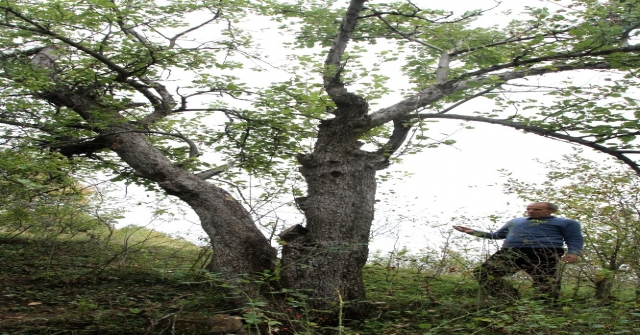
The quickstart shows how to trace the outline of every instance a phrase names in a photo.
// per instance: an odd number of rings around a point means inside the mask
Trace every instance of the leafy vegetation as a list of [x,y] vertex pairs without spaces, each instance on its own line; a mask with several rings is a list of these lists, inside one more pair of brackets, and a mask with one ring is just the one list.
[[[40,224],[47,233],[52,221],[59,228],[48,239],[110,225],[76,209],[82,200],[64,177],[67,169],[87,175],[109,175],[114,182],[137,183],[180,200],[196,213],[214,251],[206,268],[225,278],[235,308],[258,308],[260,299],[269,298],[272,305],[284,303],[265,286],[265,277],[289,292],[307,292],[312,311],[333,311],[333,326],[368,313],[362,270],[366,263],[371,226],[375,215],[377,173],[395,163],[400,152],[415,153],[438,144],[452,144],[452,139],[434,143],[425,122],[442,119],[493,123],[585,146],[613,156],[640,174],[640,166],[633,158],[638,148],[638,87],[640,7],[635,0],[576,0],[521,7],[514,19],[497,24],[481,22],[483,14],[496,8],[448,10],[419,7],[415,1],[321,0],[280,1],[264,0],[157,0],[0,0],[0,149],[10,157],[14,149],[19,153],[1,164],[10,172],[0,186],[22,200],[1,209],[18,234]],[[266,237],[259,221],[266,213],[279,212],[280,206],[254,206],[257,197],[262,205],[275,198],[295,209],[301,225],[295,234],[281,234],[281,255],[274,244],[275,227]],[[270,31],[275,28],[285,36],[265,39],[288,59],[274,72],[254,39],[261,37],[259,30]],[[257,179],[270,190],[251,194],[247,175]],[[44,161],[40,169],[21,160]],[[79,228],[69,231],[67,221]],[[66,206],[66,211],[53,211],[58,206]],[[71,193],[55,191],[59,185]]]
[[44,239],[29,235],[0,239],[3,265],[0,269],[0,284],[3,302],[0,306],[0,334],[208,334],[212,329],[206,322],[217,315],[235,315],[242,319],[245,330],[258,334],[322,334],[335,333],[348,335],[475,334],[633,334],[639,331],[640,307],[633,294],[633,280],[617,278],[613,293],[614,299],[605,304],[593,299],[594,287],[578,277],[573,277],[585,264],[567,270],[562,305],[552,307],[530,299],[529,279],[516,277],[514,281],[525,293],[523,300],[509,303],[479,297],[477,284],[464,269],[474,264],[462,264],[446,256],[451,266],[444,272],[439,271],[441,264],[423,254],[413,254],[406,251],[374,256],[363,270],[369,302],[373,307],[373,312],[369,317],[359,320],[344,319],[338,327],[325,325],[308,314],[304,294],[291,294],[287,304],[277,313],[257,301],[238,310],[229,304],[223,288],[226,284],[218,280],[216,276],[202,269],[209,255],[206,250],[185,241],[137,227],[127,227],[111,233],[107,230],[71,237],[62,235],[54,239]]
[[[206,252],[187,241],[173,239],[163,234],[138,227],[130,227],[112,231],[105,230],[79,234],[72,237],[66,234],[46,239],[28,234],[0,240],[3,264],[0,273],[3,303],[0,309],[0,328],[7,334],[96,333],[144,333],[153,329],[154,320],[185,307],[191,314],[211,312],[214,308],[224,310],[224,300],[216,298],[216,289],[208,283],[197,283],[186,278],[194,278],[206,260]],[[199,295],[197,291],[212,293]]]

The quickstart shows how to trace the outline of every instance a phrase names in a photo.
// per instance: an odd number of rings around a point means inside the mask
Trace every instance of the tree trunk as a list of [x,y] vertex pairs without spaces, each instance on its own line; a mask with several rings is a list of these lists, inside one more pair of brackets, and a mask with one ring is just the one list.
[[611,297],[611,293],[615,278],[616,271],[619,267],[614,263],[616,262],[611,262],[608,268],[604,268],[599,271],[596,275],[595,280],[595,298],[599,300],[603,303],[608,303]]
[[[48,70],[55,87],[49,91],[38,93],[37,97],[45,100],[54,105],[71,109],[86,121],[99,135],[93,140],[83,142],[91,144],[89,153],[104,149],[112,150],[135,171],[138,176],[156,183],[169,194],[178,197],[189,205],[197,213],[203,228],[210,238],[214,253],[209,267],[211,271],[218,272],[227,283],[242,291],[238,298],[230,297],[237,304],[242,304],[246,297],[257,297],[261,284],[256,280],[241,280],[244,276],[253,277],[266,271],[272,273],[275,269],[277,253],[268,240],[259,230],[248,211],[235,199],[229,193],[187,170],[175,164],[150,142],[135,123],[126,122],[126,118],[119,113],[119,108],[109,106],[100,95],[105,91],[89,85],[85,87],[75,87],[59,82],[54,63],[58,58],[57,47],[48,47],[38,51],[31,61],[35,68]],[[161,98],[153,98],[156,117],[170,114],[175,103],[170,95],[162,85],[156,83],[152,85]],[[88,150],[84,145],[71,147],[81,148],[80,152]],[[70,156],[77,154],[72,151],[65,153]]]
[[285,243],[282,253],[282,268],[281,275],[283,286],[305,294],[308,298],[306,302],[312,309],[339,313],[346,317],[357,317],[366,314],[367,308],[362,269],[367,259],[370,230],[373,219],[376,188],[376,171],[387,166],[388,162],[384,155],[362,151],[358,139],[366,125],[367,103],[359,97],[352,95],[347,97],[348,102],[338,108],[336,118],[322,121],[319,130],[318,139],[313,153],[299,157],[300,170],[308,186],[307,197],[295,199],[306,216],[306,232],[292,236],[283,236]]
[[138,132],[132,126],[124,124],[119,114],[102,109],[88,96],[62,87],[55,91],[47,93],[46,99],[54,104],[71,108],[91,123],[91,113],[106,115],[111,114],[114,126],[99,128],[99,146],[111,149],[140,176],[156,183],[169,194],[178,197],[189,205],[197,213],[203,228],[210,238],[214,253],[209,269],[222,275],[222,279],[244,293],[240,298],[230,297],[238,305],[242,305],[246,296],[255,297],[259,294],[260,284],[254,280],[239,281],[244,275],[252,277],[260,273],[275,271],[277,252],[257,227],[247,210],[227,192],[188,171],[176,165],[151,144],[145,135]]
[[330,309],[335,311],[341,301],[347,302],[342,311],[349,314],[361,314],[365,312],[364,305],[360,304],[366,297],[361,270],[366,263],[368,252],[369,233],[374,215],[374,199],[376,190],[375,169],[360,157],[342,157],[338,159],[323,162],[315,166],[302,167],[301,172],[308,183],[308,196],[297,200],[307,219],[306,234],[297,236],[284,245],[282,253],[282,282],[284,287],[296,289],[309,297],[308,302],[313,309]]
[[614,282],[613,278],[600,278],[595,283],[595,298],[599,300],[604,303],[609,302],[611,297],[611,293]]
[[[157,149],[150,144],[144,135],[120,129],[110,129],[108,133],[117,134],[104,136],[110,146],[121,158],[139,174],[155,182],[169,194],[178,197],[189,205],[197,213],[203,228],[210,238],[214,253],[209,269],[221,274],[225,280],[234,280],[229,283],[239,285],[239,280],[244,275],[252,277],[260,273],[275,271],[276,251],[255,224],[249,212],[227,192],[186,170],[176,166]],[[252,291],[244,293],[255,298],[259,285],[251,280],[237,288]]]

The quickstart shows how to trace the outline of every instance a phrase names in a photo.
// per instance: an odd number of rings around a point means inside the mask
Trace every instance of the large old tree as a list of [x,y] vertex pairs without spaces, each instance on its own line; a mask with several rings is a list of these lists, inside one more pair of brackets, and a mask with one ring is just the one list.
[[[139,181],[186,202],[198,216],[215,252],[209,268],[229,280],[250,276],[240,284],[250,297],[261,289],[250,277],[276,271],[277,253],[241,201],[210,178],[223,176],[226,159],[248,172],[287,185],[282,166],[295,159],[306,184],[306,193],[294,199],[306,218],[303,225],[283,235],[280,286],[307,294],[311,307],[333,309],[342,300],[353,311],[358,311],[365,296],[361,272],[367,258],[369,233],[374,215],[377,171],[387,168],[398,150],[416,150],[429,145],[425,120],[452,119],[493,123],[587,146],[619,158],[638,172],[640,168],[627,155],[635,153],[639,111],[635,97],[640,46],[634,40],[640,25],[640,6],[637,1],[564,1],[546,8],[528,8],[511,22],[482,28],[483,9],[456,13],[433,9],[439,2],[301,1],[297,4],[234,0],[165,1],[117,0],[1,0],[0,41],[1,122],[5,147],[39,147],[93,169],[107,169],[125,179]],[[257,88],[251,77],[264,81],[270,75],[258,49],[253,49],[251,38],[263,24],[273,29],[277,21],[290,54],[289,79]],[[394,92],[387,79],[406,81],[396,102],[384,98]],[[237,76],[256,64],[261,67],[243,84]],[[481,110],[473,103],[479,99],[493,100],[492,112]],[[585,74],[600,81],[579,79]]]

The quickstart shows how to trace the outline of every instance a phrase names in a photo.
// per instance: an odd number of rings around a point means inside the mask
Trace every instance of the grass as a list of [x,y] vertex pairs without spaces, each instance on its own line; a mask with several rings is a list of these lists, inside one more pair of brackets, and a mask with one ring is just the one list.
[[427,274],[409,269],[400,269],[371,266],[365,269],[369,298],[379,302],[377,316],[366,320],[352,333],[361,335],[472,334],[492,335],[496,334],[549,335],[565,334],[573,335],[612,334],[640,334],[640,306],[636,302],[635,296],[629,296],[628,285],[618,285],[618,298],[606,304],[593,299],[593,290],[585,289],[575,292],[576,280],[568,277],[565,281],[562,302],[553,306],[534,299],[534,292],[527,277],[514,277],[513,282],[523,294],[523,300],[506,302],[481,295],[477,284],[468,273],[450,273],[432,277]]
[[199,316],[206,317],[224,312],[226,308],[223,298],[215,287],[206,281],[200,284],[193,284],[201,265],[201,249],[185,241],[172,239],[161,234],[142,229],[131,231],[123,230],[111,236],[108,242],[92,238],[66,238],[60,235],[55,239],[44,239],[24,236],[0,240],[0,253],[2,260],[0,270],[0,291],[2,303],[0,307],[0,334],[154,334],[170,321],[157,321],[164,316],[180,311],[195,317]]
[[[243,315],[245,324],[266,324],[269,320],[273,334],[329,334],[327,330],[299,315],[290,315],[290,320],[279,320],[294,325],[295,331],[285,331],[283,326],[261,313],[263,305],[257,304],[248,311],[232,311],[208,272],[201,270],[208,257],[207,251],[188,242],[140,228],[130,227],[122,230],[70,236],[40,237],[25,235],[0,240],[0,334],[206,334],[192,323],[179,323],[180,320],[207,320],[215,315],[228,314]],[[640,307],[635,302],[635,297],[624,294],[628,288],[620,284],[617,298],[605,306],[592,298],[593,292],[582,282],[579,290],[572,290],[577,284],[570,277],[565,285],[564,300],[560,306],[551,306],[526,298],[531,291],[523,287],[525,299],[517,302],[504,302],[478,296],[478,284],[465,272],[446,273],[435,276],[423,269],[395,268],[370,264],[364,270],[369,302],[374,306],[372,316],[364,320],[345,320],[338,333],[348,335],[499,334],[570,334],[640,334]],[[527,286],[527,280],[519,280],[520,285]]]

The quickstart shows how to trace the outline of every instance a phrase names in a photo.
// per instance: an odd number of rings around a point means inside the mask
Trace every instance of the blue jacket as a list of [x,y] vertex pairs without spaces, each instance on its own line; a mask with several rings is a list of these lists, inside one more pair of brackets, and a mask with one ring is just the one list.
[[494,239],[505,239],[502,248],[538,248],[542,247],[551,248],[563,248],[565,243],[568,248],[568,254],[581,254],[583,247],[583,238],[580,223],[574,220],[564,218],[552,217],[540,218],[536,219],[525,217],[517,218],[508,222],[501,228],[493,232],[473,231],[472,235],[485,238]]

